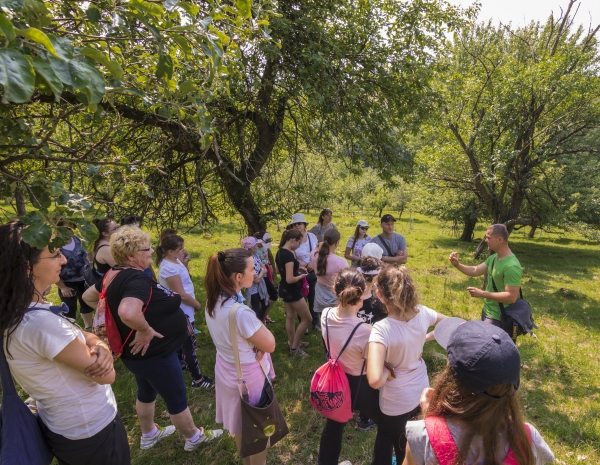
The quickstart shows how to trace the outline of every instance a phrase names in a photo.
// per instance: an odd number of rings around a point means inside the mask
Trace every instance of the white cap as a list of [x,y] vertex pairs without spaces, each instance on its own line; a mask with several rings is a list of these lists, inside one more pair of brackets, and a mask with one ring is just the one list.
[[357,226],[369,227],[368,226],[368,225],[367,221],[363,220],[359,220],[361,221],[358,221]]
[[293,213],[291,220],[289,224],[292,225],[296,223],[304,223],[308,226],[308,222],[307,222],[303,213],[295,213],[294,215]]
[[368,243],[363,247],[361,255],[361,258],[364,258],[368,256],[381,260],[383,254],[383,250],[378,244],[374,243]]

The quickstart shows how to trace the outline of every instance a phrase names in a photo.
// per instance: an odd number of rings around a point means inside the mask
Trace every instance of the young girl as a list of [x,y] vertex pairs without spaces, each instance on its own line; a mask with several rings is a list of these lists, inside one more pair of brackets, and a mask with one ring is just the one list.
[[321,242],[324,240],[324,235],[328,230],[337,228],[332,221],[332,210],[328,208],[324,208],[320,214],[316,225],[312,227],[310,231],[316,236],[318,241]]
[[187,268],[182,262],[184,255],[184,239],[177,235],[161,235],[162,239],[157,248],[156,264],[159,268],[158,275],[158,281],[160,285],[180,295],[181,299],[181,307],[188,319],[188,332],[189,336],[185,341],[182,348],[182,366],[189,371],[192,377],[192,388],[211,388],[214,384],[213,380],[203,375],[199,367],[196,354],[196,341],[194,331],[194,312],[201,310],[201,305],[195,298],[194,286]]
[[[383,424],[391,439],[398,464],[404,460],[406,442],[405,426],[407,421],[418,413],[421,392],[429,385],[426,366],[422,358],[423,345],[427,340],[433,340],[433,333],[427,334],[428,327],[436,325],[444,316],[418,303],[418,295],[414,283],[405,268],[385,267],[376,278],[377,295],[386,308],[388,316],[374,325],[370,336],[367,369],[367,375],[370,386],[375,389],[380,389],[380,407],[384,417],[378,425]],[[392,456],[391,447],[388,447],[386,461],[391,464]]]
[[[520,382],[520,358],[518,350],[508,335],[493,326],[480,321],[466,321],[459,318],[446,318],[435,329],[434,334],[439,344],[448,351],[448,365],[442,374],[438,376],[434,389],[425,389],[421,398],[421,404],[425,420],[409,422],[406,427],[408,443],[405,465],[422,465],[455,464],[480,465],[510,463],[525,465],[542,465],[554,461],[554,455],[537,430],[523,419],[517,393]],[[440,463],[437,457],[447,455],[436,451],[445,435],[455,450]],[[437,434],[429,434],[434,428]]]
[[356,226],[354,234],[347,242],[345,252],[345,257],[347,260],[351,260],[351,267],[356,268],[359,264],[362,254],[363,247],[370,242],[371,238],[367,233],[369,227],[367,222],[364,220],[360,220]]
[[[300,246],[302,238],[302,233],[296,229],[287,229],[282,235],[275,261],[281,276],[281,280],[279,286],[279,294],[283,300],[284,304],[286,319],[286,329],[290,346],[290,355],[297,357],[304,358],[309,355],[301,349],[308,344],[301,345],[301,340],[307,328],[310,326],[312,318],[306,303],[302,294],[302,281],[305,275],[299,272],[299,262],[296,258],[294,251]],[[302,319],[296,329],[295,324],[296,314]]]
[[[215,372],[216,376],[216,423],[223,423],[223,427],[235,436],[236,444],[239,450],[241,446],[242,434],[241,402],[229,323],[229,314],[232,306],[238,302],[238,294],[242,289],[252,286],[254,275],[252,254],[246,249],[229,249],[210,256],[204,283],[207,295],[206,312],[206,322],[217,351]],[[259,362],[263,358],[270,372],[270,377],[275,378],[270,355],[275,350],[275,340],[273,335],[258,319],[252,309],[242,303],[236,311],[236,327],[239,355],[244,382],[248,388],[250,404],[255,405],[259,402],[265,380],[265,375]],[[265,465],[267,449],[258,454],[243,459],[244,465]]]
[[109,218],[104,219],[94,219],[93,222],[98,230],[98,237],[94,243],[94,256],[93,254],[94,267],[100,276],[102,276],[116,264],[110,252],[110,237],[117,231],[118,227],[115,221]]
[[324,308],[337,305],[337,297],[332,289],[336,275],[340,270],[348,268],[346,260],[336,255],[335,252],[339,244],[340,234],[337,229],[330,229],[324,233],[323,241],[318,250],[314,250],[311,255],[310,267],[316,270],[317,280],[315,288],[315,299],[314,312],[320,314]]
[[[371,327],[358,318],[357,314],[362,302],[362,297],[365,291],[365,282],[361,274],[353,269],[346,269],[339,272],[334,279],[334,290],[339,300],[339,306],[323,310],[321,325],[324,340],[329,342],[329,350],[331,357],[337,357],[355,327],[359,326],[339,359],[340,365],[346,374],[351,390],[351,401],[355,408],[368,417],[378,420],[382,417],[379,407],[379,392],[369,386],[365,372],[365,367],[368,351],[368,342],[371,331]],[[321,437],[318,461],[319,465],[337,465],[341,449],[345,423],[340,423],[327,418]],[[381,453],[377,449],[386,443],[390,449],[389,441],[381,439],[386,435],[385,428],[378,428],[375,450],[372,463],[389,465],[390,462],[382,461]]]
[[379,260],[373,257],[368,256],[360,260],[360,265],[357,269],[364,277],[366,284],[365,296],[368,296],[362,301],[362,306],[357,315],[371,325],[387,317],[385,308],[373,290],[374,280],[382,269],[383,263]]

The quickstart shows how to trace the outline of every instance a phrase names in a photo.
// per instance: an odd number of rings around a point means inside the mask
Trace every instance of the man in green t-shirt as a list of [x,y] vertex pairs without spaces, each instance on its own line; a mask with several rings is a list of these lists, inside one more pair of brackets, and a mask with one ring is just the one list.
[[456,252],[451,253],[449,259],[453,266],[466,275],[475,277],[483,275],[493,268],[492,276],[498,292],[494,291],[491,277],[488,278],[487,288],[485,291],[475,287],[467,287],[471,297],[484,298],[484,305],[482,313],[482,320],[500,327],[500,309],[499,302],[508,305],[514,303],[518,299],[522,275],[522,269],[519,261],[509,248],[508,241],[508,232],[506,226],[502,224],[494,224],[487,229],[485,239],[489,250],[493,253],[485,262],[475,266],[467,266],[460,263]]

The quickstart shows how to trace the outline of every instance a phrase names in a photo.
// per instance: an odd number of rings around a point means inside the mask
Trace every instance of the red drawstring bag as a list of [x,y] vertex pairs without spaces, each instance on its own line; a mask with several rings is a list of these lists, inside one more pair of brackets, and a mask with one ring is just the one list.
[[[424,419],[429,440],[439,465],[449,465],[453,464],[459,455],[459,451],[449,429],[445,417],[431,416]],[[519,465],[511,447],[502,465]],[[524,424],[530,445],[532,441],[531,432],[528,425]]]
[[310,401],[314,408],[327,418],[331,419],[340,423],[344,423],[350,420],[353,415],[353,410],[350,386],[346,375],[338,361],[358,328],[363,322],[356,325],[337,357],[335,360],[331,358],[327,324],[328,314],[331,309],[328,310],[325,320],[326,327],[327,351],[328,361],[319,368],[315,373],[311,382],[310,397]]
[[[132,328],[124,342],[122,339],[117,324],[110,309],[106,298],[106,294],[108,287],[112,282],[116,276],[121,270],[116,270],[117,272],[112,275],[112,278],[108,284],[106,282],[108,276],[111,270],[104,276],[102,284],[102,290],[99,295],[99,299],[97,307],[97,313],[102,308],[104,315],[104,320],[107,342],[112,352],[114,361],[117,361],[122,355],[125,345],[130,339],[134,331]],[[150,287],[150,294],[148,300],[143,307],[142,312],[144,314],[152,296],[152,287]]]

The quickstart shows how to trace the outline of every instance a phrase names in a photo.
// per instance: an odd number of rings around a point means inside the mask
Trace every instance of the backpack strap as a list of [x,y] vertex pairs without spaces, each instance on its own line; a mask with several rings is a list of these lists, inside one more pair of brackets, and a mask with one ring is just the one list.
[[433,416],[429,416],[424,419],[429,441],[439,464],[440,465],[450,465],[454,463],[456,458],[459,454],[458,448],[451,434],[450,430],[444,417]]
[[336,359],[336,361],[338,361],[350,342],[358,328],[360,326],[366,322],[362,321],[355,326],[338,355]]
[[384,239],[380,233],[377,237],[378,237],[381,243],[384,247],[388,253],[389,257],[393,257],[394,256],[391,251],[387,243]]

